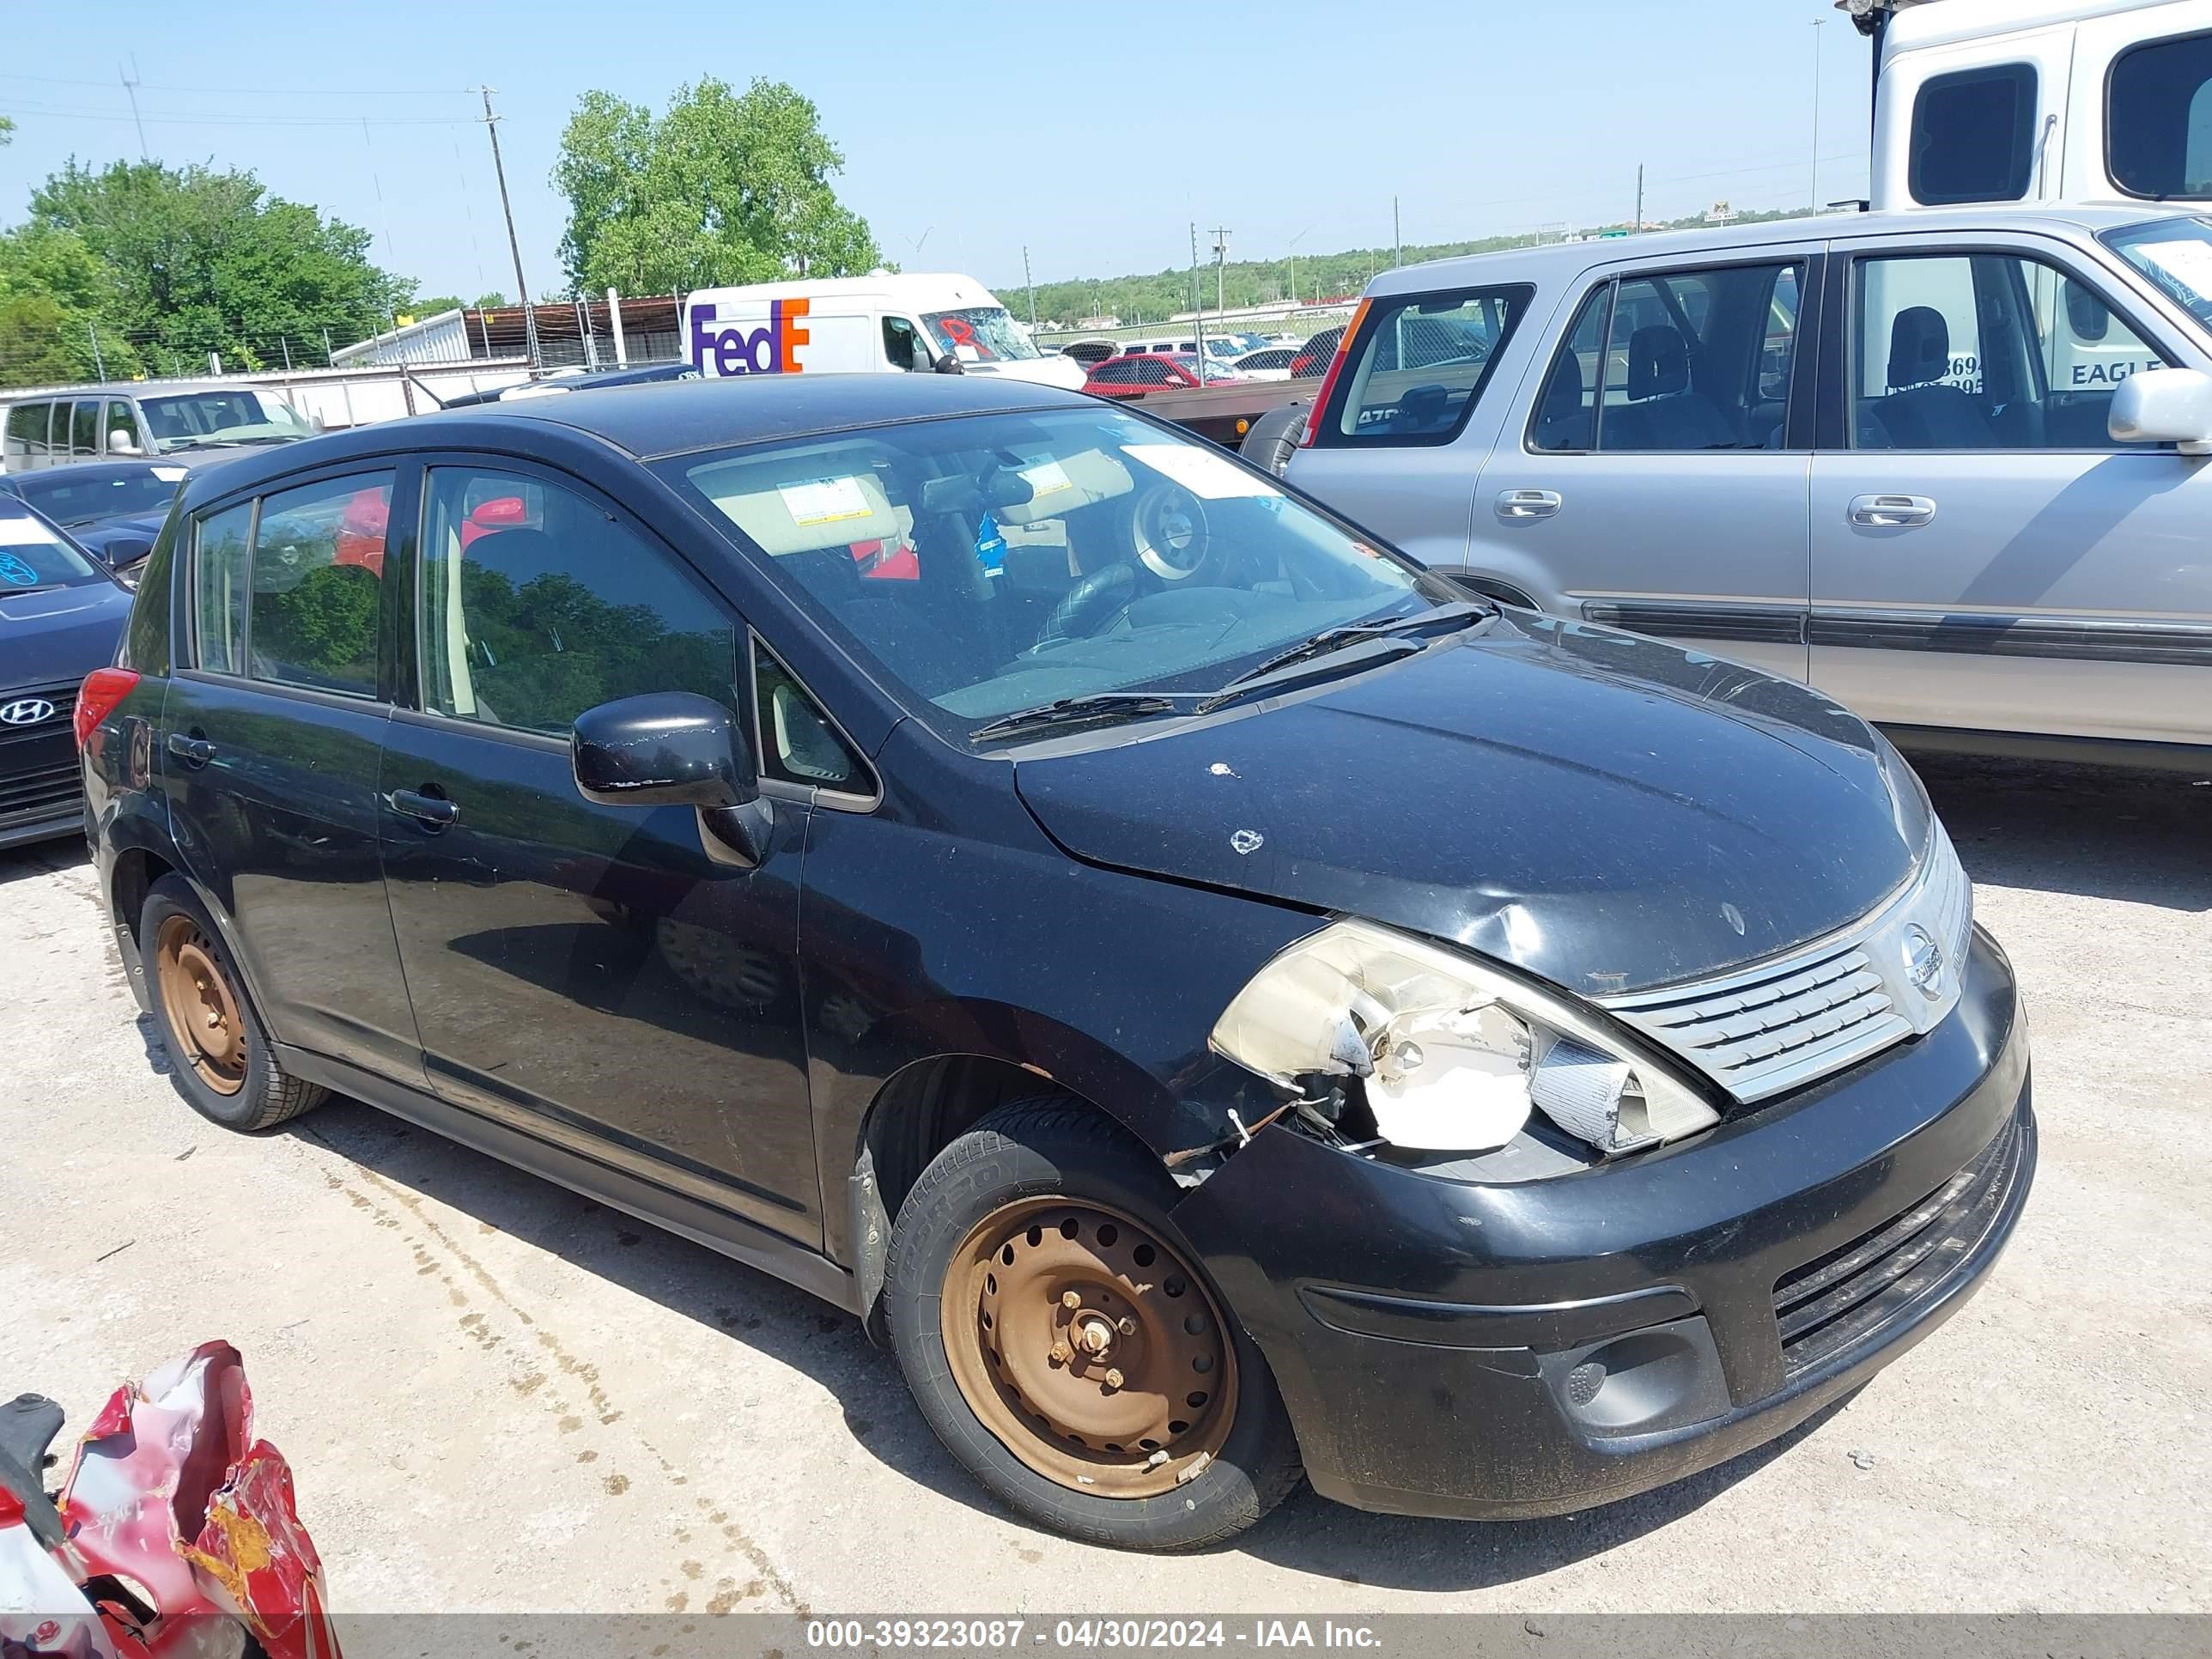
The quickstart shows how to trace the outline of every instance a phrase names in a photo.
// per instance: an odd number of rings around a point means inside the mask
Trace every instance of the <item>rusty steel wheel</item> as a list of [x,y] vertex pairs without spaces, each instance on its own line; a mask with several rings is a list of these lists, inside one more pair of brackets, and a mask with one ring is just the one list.
[[246,1026],[235,995],[204,932],[191,916],[173,913],[162,920],[156,935],[155,966],[176,1058],[211,1090],[223,1096],[234,1096],[244,1087],[247,1073]]
[[1070,1490],[1103,1498],[1142,1498],[1172,1491],[1199,1475],[1220,1451],[1237,1414],[1236,1351],[1220,1313],[1200,1279],[1159,1236],[1125,1214],[1089,1200],[1048,1198],[1019,1200],[993,1212],[971,1229],[947,1263],[940,1306],[944,1348],[955,1382],[978,1419],[1023,1465]]

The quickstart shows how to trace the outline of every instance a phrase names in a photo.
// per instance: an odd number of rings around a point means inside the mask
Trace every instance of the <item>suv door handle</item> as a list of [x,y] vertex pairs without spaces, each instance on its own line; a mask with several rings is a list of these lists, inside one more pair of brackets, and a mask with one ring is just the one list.
[[1547,518],[1556,514],[1563,504],[1563,498],[1558,491],[1539,489],[1503,490],[1496,499],[1495,510],[1499,519],[1509,521],[1522,521]]
[[1906,527],[1927,525],[1936,516],[1936,504],[1933,499],[1919,495],[1858,495],[1850,501],[1847,516],[1851,525],[1866,527]]
[[431,829],[442,829],[457,821],[459,816],[459,804],[443,795],[408,790],[394,790],[387,798],[395,811],[417,819]]
[[166,739],[166,748],[169,753],[180,758],[193,768],[203,767],[214,758],[216,752],[216,744],[204,738],[179,732],[172,732]]

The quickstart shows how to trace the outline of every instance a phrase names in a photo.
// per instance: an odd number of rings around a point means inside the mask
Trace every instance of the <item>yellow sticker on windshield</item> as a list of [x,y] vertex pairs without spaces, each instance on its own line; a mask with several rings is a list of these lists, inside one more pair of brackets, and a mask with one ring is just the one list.
[[781,485],[778,489],[785,507],[797,525],[811,526],[870,516],[871,509],[857,477],[827,477]]

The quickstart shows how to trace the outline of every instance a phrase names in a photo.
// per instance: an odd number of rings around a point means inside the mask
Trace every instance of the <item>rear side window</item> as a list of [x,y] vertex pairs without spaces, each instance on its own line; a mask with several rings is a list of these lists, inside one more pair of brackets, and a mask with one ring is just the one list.
[[1910,139],[1908,186],[1913,199],[1929,205],[2014,200],[2026,196],[2033,176],[2036,137],[2037,73],[2033,64],[2020,63],[1978,68],[1932,77],[1922,85],[1915,99]]
[[331,480],[270,495],[262,501],[255,538],[247,644],[252,678],[278,684],[370,696],[377,690],[378,629],[386,532],[392,489],[392,473]]
[[244,673],[252,503],[247,502],[200,519],[195,526],[191,607],[198,666],[212,672],[240,675]]
[[2114,61],[2108,84],[2108,145],[2112,180],[2124,191],[2139,197],[2196,198],[2212,197],[2212,33],[2153,41],[2130,49]]
[[1447,443],[1462,429],[1533,292],[1524,285],[1391,296],[1370,301],[1366,320],[1353,343],[1315,438],[1320,445],[1415,445]]
[[15,404],[9,410],[5,428],[5,454],[10,460],[45,457],[48,453],[48,426],[52,404],[43,402]]

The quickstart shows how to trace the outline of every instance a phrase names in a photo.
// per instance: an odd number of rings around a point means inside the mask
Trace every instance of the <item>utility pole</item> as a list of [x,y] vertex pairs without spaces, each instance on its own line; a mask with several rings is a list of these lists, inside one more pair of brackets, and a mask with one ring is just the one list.
[[131,71],[126,74],[118,65],[118,76],[128,96],[141,149],[142,161],[151,160],[136,99],[136,89],[139,83],[136,74],[135,54],[131,55]]
[[1204,319],[1200,276],[1195,222],[1191,222],[1189,226],[1192,293],[1196,353],[1200,365],[1203,366],[1205,346]]
[[1631,228],[1632,232],[1640,234],[1644,216],[1644,164],[1639,164],[1638,167],[1635,216]]
[[1818,180],[1819,167],[1821,48],[1822,36],[1820,32],[1826,20],[1815,17],[1812,21],[1814,45],[1812,106],[1812,142],[1810,161],[1810,206],[1816,212],[1821,204]]
[[494,89],[483,86],[479,88],[483,101],[485,124],[489,136],[495,175],[509,240],[519,300],[524,312],[526,351],[533,379],[543,366],[533,307],[530,303],[495,126],[500,118],[494,113],[491,100]]
[[1394,194],[1393,201],[1394,249],[1394,267],[1402,264],[1402,244],[1400,226],[1400,210],[1399,198]]
[[1037,323],[1033,278],[1029,251],[1025,244],[1023,248],[1025,285],[1028,290],[1028,303],[1030,326],[1033,333],[1036,328]]
[[1229,232],[1226,228],[1216,227],[1213,231],[1217,266],[1217,316],[1225,310],[1225,252]]

